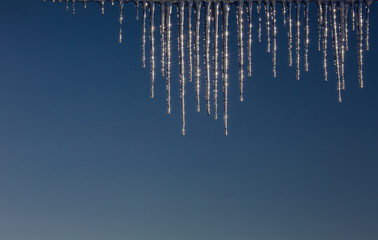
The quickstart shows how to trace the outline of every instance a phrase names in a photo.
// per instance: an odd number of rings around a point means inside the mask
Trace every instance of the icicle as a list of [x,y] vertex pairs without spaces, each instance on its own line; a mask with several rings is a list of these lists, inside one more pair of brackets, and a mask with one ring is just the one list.
[[165,11],[166,3],[162,2],[160,4],[160,27],[161,45],[161,75],[164,76],[165,74],[165,58],[166,54],[165,39],[165,28],[166,30],[165,23],[165,15],[166,9]]
[[139,20],[139,0],[136,0],[135,4],[136,16],[136,20]]
[[298,0],[296,3],[296,66],[297,64],[296,73],[296,79],[299,80],[300,78],[300,0]]
[[370,6],[372,2],[373,1],[367,0],[366,5],[366,51],[369,51],[369,35],[370,19]]
[[167,91],[167,113],[170,114],[171,112],[171,87],[170,83],[171,73],[171,19],[172,7],[172,3],[168,2],[167,4],[166,13],[166,45],[167,65],[167,72],[166,76],[167,86],[166,85]]
[[239,75],[240,95],[240,101],[243,101],[243,95],[244,75],[244,56],[243,37],[243,12],[244,4],[243,0],[239,0],[239,2],[237,8],[237,20],[238,38],[239,66]]
[[267,52],[270,52],[270,22],[271,18],[270,1],[268,0],[266,0],[265,5],[266,21],[267,38]]
[[114,6],[114,0],[111,0],[111,5]]
[[143,27],[142,34],[142,67],[145,68],[146,50],[146,20],[147,14],[146,10],[147,6],[147,2],[144,1],[143,4],[142,9],[143,7],[143,18],[142,29]]
[[180,75],[180,95],[181,101],[182,121],[182,135],[185,135],[185,123],[186,125],[185,118],[185,69],[184,48],[184,18],[185,6],[185,2],[181,1],[180,0],[179,5],[177,10],[178,12],[179,32],[179,55]]
[[150,62],[151,86],[151,98],[154,98],[154,90],[155,72],[155,41],[154,34],[155,28],[154,24],[155,4],[153,1],[150,1]]
[[349,4],[348,2],[345,8],[344,22],[345,26],[345,51],[348,51],[349,49],[349,36],[348,31],[349,33],[348,26],[348,16],[349,8]]
[[292,16],[292,4],[291,0],[289,0],[288,9],[288,20],[289,24],[288,35],[288,44],[289,62],[289,67],[292,67],[293,63],[292,52],[292,21],[293,23]]
[[277,62],[276,64],[277,56],[277,34],[276,17],[276,0],[272,0],[272,9],[273,27],[273,76],[276,77],[277,77],[276,68]]
[[327,60],[327,48],[328,42],[327,44],[328,32],[328,27],[327,10],[328,4],[329,3],[325,2],[323,4],[323,45],[322,43],[323,51],[323,63],[324,77],[325,81],[328,81]]
[[214,118],[217,119],[218,113],[218,77],[219,73],[218,60],[218,56],[219,34],[219,30],[218,26],[219,20],[219,8],[220,2],[215,2],[214,5],[214,54],[214,81],[213,85],[214,89],[213,94],[214,92]]
[[84,0],[84,7],[86,10],[87,6],[87,0]]
[[191,0],[189,0],[188,5],[188,46],[189,64],[189,81],[192,82],[193,74],[193,51],[192,53],[193,46],[192,41],[193,37],[192,26],[192,15],[193,1]]
[[73,14],[74,16],[76,14],[76,10],[75,3],[77,1],[73,0],[72,0],[72,4]]
[[66,0],[66,11],[70,10],[69,9],[69,0]]
[[258,32],[258,36],[259,42],[261,42],[262,24],[261,8],[261,0],[259,0],[258,3],[257,9],[259,22]]
[[223,96],[224,104],[224,117],[225,135],[228,135],[228,83],[228,65],[229,67],[228,58],[228,37],[229,33],[228,30],[229,12],[230,8],[228,3],[227,2],[223,2],[223,20],[222,25],[223,39],[222,41],[223,45],[223,49],[222,53],[223,57],[223,90],[224,98]]
[[248,50],[247,48],[248,54],[248,76],[251,76],[252,74],[252,28],[253,26],[252,21],[253,5],[253,1],[251,0],[249,0],[248,5]]
[[352,29],[354,32],[355,28],[355,21],[356,17],[355,10],[355,3],[354,5],[355,0],[350,0],[352,1],[351,4],[351,11],[352,17],[351,15],[352,21]]
[[333,41],[334,57],[334,61],[336,69],[337,79],[337,88],[339,95],[339,102],[341,102],[342,101],[341,96],[341,87],[340,70],[339,45],[338,32],[337,25],[338,27],[337,18],[337,13],[336,8],[337,6],[335,2],[332,2],[331,5],[331,19],[332,33]]
[[210,115],[210,106],[211,104],[210,99],[211,91],[210,64],[210,39],[211,9],[211,2],[207,2],[206,9],[206,14],[204,17],[204,28],[205,32],[204,36],[205,42],[205,61],[206,81],[206,94],[205,94],[207,109],[207,114]]
[[287,4],[286,0],[282,0],[282,7],[283,21],[284,26],[286,26],[286,22],[287,22],[286,18],[286,14]]
[[308,58],[308,54],[309,38],[309,8],[310,4],[309,0],[305,0],[305,58],[304,56],[305,64],[305,71],[307,72],[309,68]]
[[362,1],[359,1],[358,4],[357,15],[358,13],[358,20],[357,24],[358,30],[358,71],[360,88],[363,88],[364,85],[363,80],[363,22],[362,5]]
[[102,0],[100,1],[101,5],[101,14],[104,15],[104,11],[105,7],[104,8],[105,2],[105,0]]
[[339,15],[340,21],[339,25],[340,47],[340,66],[341,82],[342,80],[341,87],[343,91],[345,88],[344,68],[345,50],[345,6],[344,1],[346,0],[341,0],[339,3]]
[[201,12],[201,2],[196,2],[195,5],[195,13],[196,17],[195,26],[195,64],[196,84],[196,88],[197,108],[197,112],[201,111],[200,110],[200,66],[199,68],[200,60],[200,53],[199,48],[200,44],[199,43],[200,39],[200,35],[199,30],[200,30]]
[[317,0],[318,12],[318,51],[321,51],[322,32],[323,18],[323,9],[321,0]]
[[124,0],[120,0],[119,3],[120,16],[119,19],[120,24],[119,39],[119,43],[122,43],[122,33],[123,17],[123,12],[124,4]]

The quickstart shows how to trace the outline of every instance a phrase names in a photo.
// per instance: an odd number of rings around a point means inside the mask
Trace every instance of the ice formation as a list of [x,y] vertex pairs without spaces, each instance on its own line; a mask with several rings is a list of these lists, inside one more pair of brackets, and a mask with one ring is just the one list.
[[[349,20],[357,37],[357,54],[359,87],[363,88],[363,52],[369,50],[369,24],[370,6],[374,0],[205,0],[132,0],[52,0],[52,2],[65,2],[67,11],[71,2],[73,14],[76,14],[76,2],[82,2],[85,9],[88,2],[100,3],[102,15],[105,13],[105,2],[109,2],[113,5],[117,2],[119,6],[119,21],[120,25],[119,42],[122,42],[123,9],[126,3],[131,2],[135,4],[137,20],[139,13],[139,6],[142,5],[143,14],[142,23],[142,66],[146,67],[146,51],[147,17],[149,19],[150,62],[151,90],[150,96],[154,99],[154,87],[156,67],[155,54],[155,7],[159,5],[160,15],[160,57],[161,75],[166,78],[167,104],[167,113],[171,114],[171,69],[172,59],[172,15],[173,5],[177,5],[178,34],[179,72],[182,121],[182,135],[185,135],[185,88],[188,74],[189,83],[194,80],[197,105],[197,111],[200,111],[201,76],[200,65],[204,62],[204,69],[206,110],[207,114],[211,115],[211,98],[213,98],[213,108],[214,118],[218,119],[218,80],[222,80],[223,90],[223,115],[225,134],[228,135],[229,37],[229,31],[230,5],[235,3],[236,7],[240,96],[240,101],[243,101],[244,70],[247,68],[247,76],[252,76],[253,72],[252,61],[252,48],[253,8],[255,4],[258,22],[258,41],[262,42],[262,15],[265,14],[266,34],[266,51],[272,53],[273,76],[277,78],[277,2],[282,6],[283,25],[287,28],[288,44],[288,66],[293,67],[293,43],[295,46],[296,79],[300,80],[301,62],[301,31],[304,35],[304,70],[309,71],[308,53],[309,49],[309,14],[310,6],[317,4],[317,13],[318,34],[317,49],[323,53],[323,64],[324,80],[328,82],[328,41],[332,41],[332,51],[337,79],[338,102],[342,101],[342,92],[345,88],[345,53],[349,48]],[[246,51],[244,40],[244,33],[247,32]],[[247,66],[244,65],[245,55],[247,50]],[[303,15],[304,25],[300,24]],[[295,44],[292,40],[295,33]]]

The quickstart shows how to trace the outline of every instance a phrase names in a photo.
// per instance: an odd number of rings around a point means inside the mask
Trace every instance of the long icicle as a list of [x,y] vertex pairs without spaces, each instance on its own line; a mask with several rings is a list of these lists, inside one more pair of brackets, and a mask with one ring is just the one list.
[[119,21],[120,25],[119,38],[119,43],[122,43],[122,33],[123,17],[123,12],[124,4],[124,0],[120,0],[119,3],[119,8],[120,14]]
[[300,0],[298,0],[296,3],[296,79],[299,80],[300,78]]
[[204,17],[204,26],[205,32],[204,36],[205,42],[205,61],[206,81],[206,96],[207,114],[210,115],[210,108],[211,104],[210,99],[211,91],[211,87],[210,68],[211,70],[210,63],[211,65],[210,58],[210,39],[211,19],[211,12],[212,2],[207,2],[206,5],[206,14]]
[[146,10],[147,6],[147,2],[145,1],[143,1],[143,18],[142,29],[143,27],[142,34],[142,67],[145,68],[146,64],[145,65],[146,55],[146,22],[147,14]]
[[307,73],[309,69],[308,56],[309,38],[309,8],[310,4],[309,0],[305,0],[305,53],[304,57],[305,63],[305,70]]
[[267,52],[269,52],[271,51],[270,40],[270,34],[271,28],[270,24],[271,18],[270,1],[271,0],[266,0],[265,3],[266,22],[267,39]]
[[317,0],[318,12],[318,51],[321,51],[322,33],[323,19],[323,6],[321,0]]
[[189,0],[188,5],[188,44],[189,65],[189,81],[192,82],[193,76],[193,51],[192,53],[193,46],[192,39],[193,41],[192,23],[192,17],[193,1],[191,0]]
[[197,112],[200,112],[200,66],[199,68],[200,60],[200,51],[199,47],[200,35],[199,31],[200,31],[201,10],[201,2],[196,2],[195,5],[195,19],[196,17],[195,26],[195,46],[194,44],[195,50],[195,66],[196,84],[196,88],[197,108]]
[[185,69],[184,48],[184,20],[185,6],[185,2],[181,1],[180,2],[177,11],[178,11],[179,31],[179,55],[180,75],[180,95],[181,101],[182,121],[182,135],[185,135],[185,123],[186,125],[185,118]]
[[371,0],[367,0],[366,3],[366,51],[369,51],[370,44],[369,43],[369,36],[370,20],[370,6],[372,2]]
[[259,23],[258,28],[258,41],[261,42],[262,40],[262,36],[261,38],[262,32],[262,16],[261,9],[262,5],[261,0],[258,0],[258,3],[257,10]]
[[214,118],[217,119],[218,117],[218,79],[219,75],[218,58],[219,53],[218,49],[219,41],[219,26],[218,28],[219,20],[219,8],[220,2],[215,2],[214,5],[214,52],[214,80],[213,85],[214,91],[213,89],[214,99]]
[[223,87],[224,115],[224,120],[225,134],[227,137],[228,133],[228,81],[228,69],[229,65],[228,60],[228,36],[229,34],[228,29],[229,13],[230,7],[228,3],[227,2],[223,2],[223,21],[222,25],[223,37],[223,49],[222,53],[223,57],[223,77],[222,75],[223,83]]
[[288,47],[289,63],[289,67],[292,67],[293,63],[292,50],[292,21],[293,23],[292,16],[292,2],[293,1],[289,0],[288,7],[288,24],[289,22],[288,31]]
[[167,99],[167,113],[170,114],[171,112],[171,86],[170,82],[171,78],[171,21],[172,7],[172,3],[168,2],[166,8],[166,35],[166,45],[167,69],[166,79]]
[[252,30],[253,24],[252,20],[253,6],[253,2],[254,1],[250,0],[248,2],[248,50],[247,48],[248,54],[248,76],[251,76],[252,74]]
[[328,4],[329,3],[325,2],[323,4],[323,42],[322,46],[323,54],[323,63],[324,79],[327,83],[328,79],[327,60],[327,54],[328,36],[328,13],[327,15]]
[[339,3],[339,26],[340,44],[339,42],[340,48],[340,67],[341,81],[341,86],[342,90],[345,90],[345,83],[344,72],[345,52],[345,0],[341,0]]
[[336,10],[337,6],[335,1],[333,0],[331,4],[331,14],[330,12],[332,31],[333,44],[334,56],[334,62],[336,70],[337,80],[337,90],[339,94],[339,98],[338,99],[340,103],[342,101],[341,94],[341,87],[340,70],[339,45],[338,33],[337,12]]
[[276,0],[272,0],[272,12],[273,30],[273,77],[277,78],[276,64],[277,66],[277,32],[276,15]]
[[240,101],[243,101],[243,97],[244,79],[244,55],[243,36],[243,14],[244,2],[243,0],[239,0],[237,8],[237,19],[238,39],[238,46],[239,66],[239,75],[240,95]]
[[149,4],[150,6],[150,62],[151,86],[151,98],[154,98],[154,90],[155,72],[155,41],[154,34],[155,28],[154,24],[155,8],[155,3],[152,1],[151,0]]
[[166,49],[165,44],[166,46],[165,39],[165,27],[166,29],[165,22],[166,22],[165,18],[166,14],[165,15],[166,9],[166,4],[165,2],[161,2],[160,5],[160,27],[161,45],[161,75],[164,76],[165,74],[165,65],[166,53]]
[[358,3],[358,7],[357,11],[358,17],[357,27],[358,35],[358,73],[360,88],[363,88],[364,85],[363,80],[363,22],[362,5],[362,1],[359,1]]

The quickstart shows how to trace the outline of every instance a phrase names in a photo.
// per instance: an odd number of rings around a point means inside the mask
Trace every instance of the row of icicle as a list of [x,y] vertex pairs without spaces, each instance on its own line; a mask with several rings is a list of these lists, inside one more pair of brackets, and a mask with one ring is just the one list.
[[[245,24],[247,29],[247,75],[252,76],[252,21],[253,5],[257,6],[258,22],[258,41],[261,42],[262,28],[262,16],[265,11],[265,18],[267,41],[267,52],[272,52],[273,62],[273,77],[277,76],[276,65],[277,51],[277,21],[276,6],[279,1],[282,5],[283,24],[287,27],[288,45],[288,66],[293,67],[293,23],[295,27],[295,49],[296,79],[300,79],[301,6],[303,5],[304,23],[304,70],[309,71],[308,53],[309,45],[309,16],[310,0],[254,0],[246,1],[242,0],[230,1],[151,1],[153,0],[135,1],[137,20],[140,3],[143,11],[142,62],[144,68],[146,64],[146,27],[147,15],[149,15],[149,25],[151,84],[151,99],[154,95],[155,67],[155,7],[158,3],[160,7],[161,68],[161,74],[166,77],[167,103],[167,113],[171,114],[171,99],[172,25],[171,21],[173,5],[177,3],[179,65],[180,73],[180,90],[182,121],[182,135],[185,135],[185,88],[187,73],[190,83],[194,80],[198,113],[200,109],[200,93],[201,77],[200,64],[202,54],[205,70],[205,89],[206,111],[210,116],[211,108],[211,91],[213,95],[214,118],[218,119],[218,80],[222,78],[223,88],[223,116],[226,136],[228,133],[228,120],[229,52],[228,45],[230,4],[236,4],[240,95],[240,101],[243,101],[244,67],[244,30]],[[345,60],[345,54],[348,49],[349,29],[348,24],[351,20],[352,30],[357,32],[357,54],[359,87],[363,88],[363,49],[369,50],[369,18],[370,6],[374,0],[314,0],[318,13],[318,50],[323,52],[324,81],[328,81],[328,74],[327,49],[329,36],[331,36],[335,68],[337,79],[338,101],[342,102],[341,93],[345,88],[344,66]],[[101,10],[103,15],[106,0],[65,0],[67,11],[70,1],[75,15],[75,2],[83,2],[85,8],[88,1],[101,3]],[[123,0],[117,0],[120,11],[120,29],[119,42],[122,42],[123,7],[127,1]],[[203,54],[200,53],[200,27],[203,23]],[[293,9],[295,9],[295,21],[293,17]],[[247,25],[243,22],[247,18]],[[221,59],[222,66],[218,66]],[[113,6],[115,1],[110,0]],[[188,58],[184,54],[188,52]]]

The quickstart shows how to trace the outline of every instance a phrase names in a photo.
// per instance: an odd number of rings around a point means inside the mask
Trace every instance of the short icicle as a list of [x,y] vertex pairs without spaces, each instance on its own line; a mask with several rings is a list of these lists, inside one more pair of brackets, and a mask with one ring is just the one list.
[[154,21],[155,15],[155,3],[152,1],[151,0],[149,4],[150,6],[150,64],[151,86],[151,98],[154,98],[154,90],[155,72],[155,39],[154,35],[155,29]]
[[287,20],[286,16],[287,14],[287,0],[282,0],[282,8],[283,22],[284,26],[286,26]]
[[139,20],[139,0],[136,0],[135,3],[136,16],[136,20]]
[[222,55],[223,57],[223,77],[222,75],[223,83],[223,87],[224,115],[224,120],[225,134],[227,137],[228,133],[228,81],[228,69],[229,65],[228,60],[229,55],[228,52],[228,36],[229,34],[228,29],[229,13],[230,7],[228,3],[227,2],[223,2],[223,20],[222,24],[223,40],[222,39],[223,47]]

